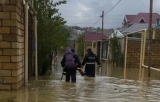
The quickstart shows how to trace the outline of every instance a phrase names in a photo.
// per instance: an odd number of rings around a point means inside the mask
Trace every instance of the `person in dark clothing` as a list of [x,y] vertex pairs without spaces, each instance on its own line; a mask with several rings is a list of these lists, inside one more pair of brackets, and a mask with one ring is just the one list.
[[[81,76],[85,76],[84,75],[82,68],[76,68],[79,72],[81,75]],[[78,55],[75,53],[75,49],[72,48],[71,50],[75,55],[78,59],[79,59]],[[77,65],[76,64],[76,66],[77,66]]]
[[97,62],[99,68],[101,68],[101,65],[99,64],[101,64],[99,60],[98,59],[97,55],[93,53],[91,49],[89,47],[87,50],[87,54],[85,56],[83,60],[82,65],[83,67],[86,63],[85,70],[84,74],[89,77],[95,77],[95,62]]
[[[76,69],[77,65],[79,67],[81,67],[81,63],[78,57],[73,53],[69,47],[67,47],[64,55],[63,56],[62,60],[61,61],[61,65],[63,69],[64,72],[65,70],[66,74],[66,82],[69,82],[70,80],[71,77],[71,80],[73,83],[76,82]],[[68,55],[72,55],[73,60],[74,62],[74,66],[67,67],[66,64],[67,60],[67,56],[70,56]]]

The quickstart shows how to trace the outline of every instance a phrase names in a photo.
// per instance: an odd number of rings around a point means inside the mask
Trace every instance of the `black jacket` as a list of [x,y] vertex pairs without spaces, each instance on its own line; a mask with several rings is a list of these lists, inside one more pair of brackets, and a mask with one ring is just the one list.
[[99,61],[97,56],[95,56],[97,55],[93,53],[90,53],[86,54],[82,63],[82,67],[83,66],[87,63],[93,63],[97,62],[97,63],[100,67],[100,61]]

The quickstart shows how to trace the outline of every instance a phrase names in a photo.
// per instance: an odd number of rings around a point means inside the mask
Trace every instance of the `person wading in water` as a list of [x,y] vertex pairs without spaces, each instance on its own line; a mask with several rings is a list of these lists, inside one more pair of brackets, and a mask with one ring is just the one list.
[[66,74],[66,82],[69,82],[70,80],[71,77],[71,82],[75,83],[76,81],[76,69],[77,71],[76,67],[81,68],[81,63],[79,59],[76,55],[76,54],[73,53],[69,47],[67,47],[64,55],[63,56],[62,60],[61,61],[61,65],[63,69],[64,72],[66,72],[65,76]]
[[84,74],[85,75],[89,77],[95,77],[95,62],[97,62],[99,68],[101,68],[101,64],[99,60],[98,59],[97,55],[93,53],[91,49],[89,47],[87,50],[87,54],[85,56],[83,60],[82,65],[83,67],[86,63]]

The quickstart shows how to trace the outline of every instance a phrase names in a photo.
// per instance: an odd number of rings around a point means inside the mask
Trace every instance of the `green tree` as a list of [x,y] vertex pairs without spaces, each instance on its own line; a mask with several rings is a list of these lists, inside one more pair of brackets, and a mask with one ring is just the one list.
[[83,54],[84,48],[84,41],[83,40],[84,36],[83,35],[79,35],[79,37],[77,39],[78,48],[77,48],[79,56],[83,56],[84,52]]
[[117,66],[119,65],[122,66],[123,64],[123,54],[121,52],[121,48],[117,35],[116,37],[116,33],[112,36],[114,37],[110,39],[110,44],[109,45],[111,49],[112,55],[112,60],[114,60],[115,61]]
[[66,0],[63,0],[56,2],[53,3],[53,0],[35,0],[35,9],[37,12],[37,19],[38,21],[37,26],[38,44],[37,42],[38,48],[38,68],[39,74],[43,74],[47,71],[51,64],[51,58],[52,60],[51,51],[54,50],[60,49],[61,46],[65,46],[68,44],[68,40],[67,40],[70,35],[68,30],[66,28],[65,30],[64,24],[67,22],[62,18],[60,13],[58,13],[58,9],[55,7],[66,3]]

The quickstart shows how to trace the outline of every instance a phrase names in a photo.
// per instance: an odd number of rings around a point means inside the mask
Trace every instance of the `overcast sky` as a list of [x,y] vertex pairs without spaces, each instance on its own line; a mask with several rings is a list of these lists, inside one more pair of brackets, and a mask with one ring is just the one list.
[[[84,27],[92,27],[92,26],[96,28],[98,27],[102,27],[102,19],[100,19],[101,14],[102,16],[102,12],[103,10],[105,15],[104,18],[104,28],[110,29],[108,28],[114,28],[121,27],[123,19],[126,14],[135,15],[141,12],[145,13],[149,13],[149,6],[150,0],[121,0],[121,2],[118,1],[120,0],[67,0],[67,4],[64,4],[57,7],[58,9],[59,7],[59,12],[63,15],[61,15],[67,22],[66,26],[67,25],[70,25]],[[160,5],[160,0],[153,0],[153,12],[155,13],[159,13],[160,15],[160,8],[159,3]],[[115,8],[108,13],[107,13],[113,6]],[[118,3],[116,2],[119,2],[117,6],[114,6]],[[52,0],[55,1],[59,1],[57,0]],[[99,18],[99,22],[98,20]],[[106,13],[108,14],[105,14]],[[84,22],[85,21],[87,22]]]

